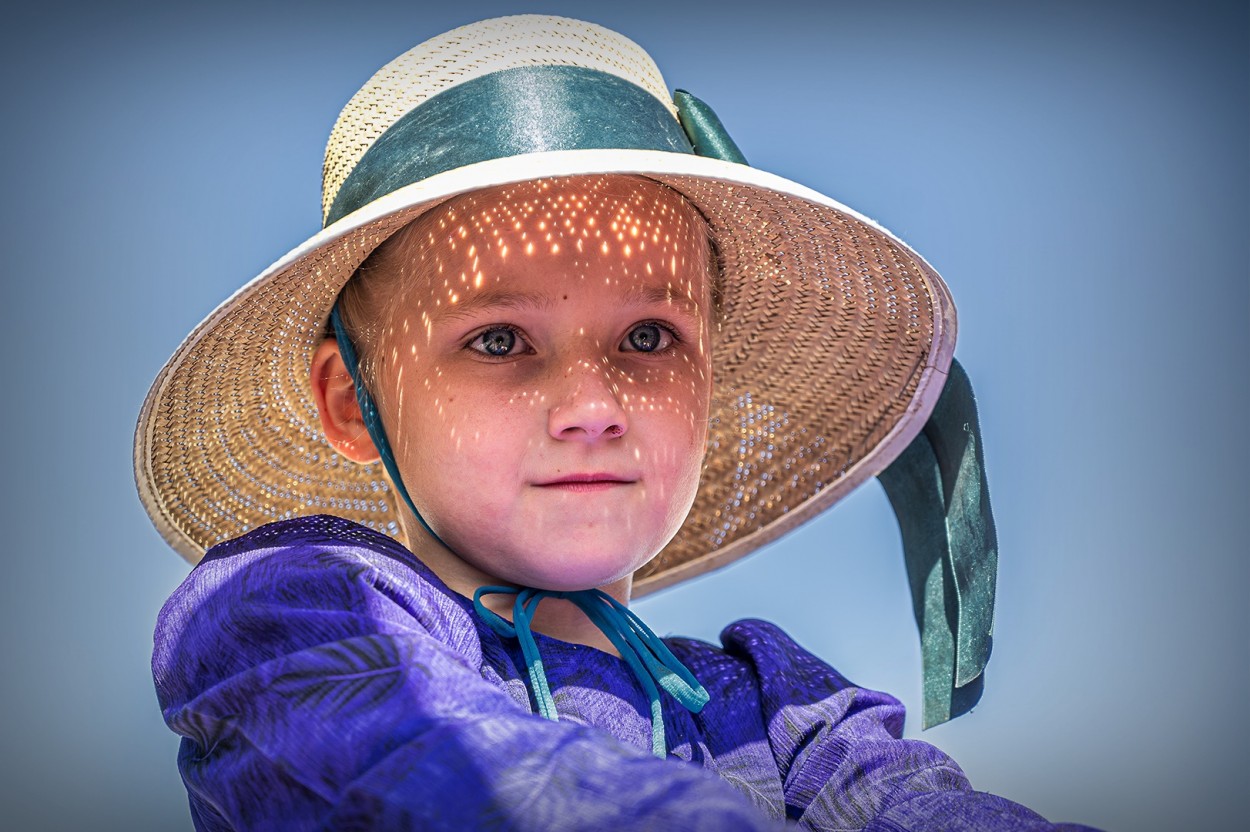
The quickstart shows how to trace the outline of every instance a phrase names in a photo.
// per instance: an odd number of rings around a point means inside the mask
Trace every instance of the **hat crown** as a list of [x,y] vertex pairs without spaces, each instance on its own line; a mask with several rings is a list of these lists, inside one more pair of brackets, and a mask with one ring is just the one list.
[[658,66],[640,46],[622,35],[595,24],[567,18],[542,15],[516,15],[486,20],[462,26],[417,45],[377,71],[346,104],[332,129],[327,145],[323,169],[322,217],[325,222],[344,182],[368,150],[391,126],[428,99],[465,82],[503,70],[539,66],[569,66],[601,71],[620,77],[653,95],[676,117],[676,110]]

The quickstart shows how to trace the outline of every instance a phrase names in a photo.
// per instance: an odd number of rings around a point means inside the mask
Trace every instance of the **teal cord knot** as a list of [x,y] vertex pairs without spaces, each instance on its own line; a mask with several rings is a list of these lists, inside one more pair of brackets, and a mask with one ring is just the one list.
[[[544,718],[555,721],[559,719],[531,626],[533,615],[540,601],[548,597],[564,599],[576,604],[612,643],[630,667],[649,699],[652,725],[652,750],[656,757],[666,758],[667,748],[658,684],[691,713],[699,713],[709,700],[707,691],[652,630],[624,605],[601,590],[560,591],[498,586],[482,586],[474,593],[473,603],[478,614],[500,637],[517,639],[522,651],[538,711]],[[481,600],[485,594],[515,594],[512,623],[485,607]]]

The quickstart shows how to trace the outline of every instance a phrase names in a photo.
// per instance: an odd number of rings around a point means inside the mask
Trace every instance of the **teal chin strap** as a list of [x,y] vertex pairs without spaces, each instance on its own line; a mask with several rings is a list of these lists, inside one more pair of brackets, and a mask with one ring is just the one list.
[[[708,693],[687,668],[675,657],[664,643],[629,609],[601,590],[559,591],[484,585],[475,592],[473,601],[476,611],[496,633],[506,638],[516,638],[520,644],[538,711],[545,718],[557,722],[559,718],[531,628],[532,617],[540,601],[548,597],[564,599],[576,604],[609,639],[629,666],[649,698],[652,724],[652,750],[656,757],[667,757],[667,746],[658,684],[691,713],[699,713],[709,700]],[[512,623],[507,621],[484,605],[481,600],[485,594],[515,594]]]
[[915,616],[922,643],[924,705],[923,724],[926,729],[970,711],[982,695],[985,667],[991,653],[998,546],[991,510],[975,401],[969,379],[959,363],[952,361],[949,375],[934,410],[920,434],[879,477],[899,522]]
[[402,480],[389,442],[384,431],[376,404],[369,393],[361,375],[357,353],[343,326],[337,301],[331,311],[330,320],[341,357],[353,382],[357,401],[367,431],[394,486],[417,520],[428,534],[442,545],[447,546],[430,527],[415,506]]

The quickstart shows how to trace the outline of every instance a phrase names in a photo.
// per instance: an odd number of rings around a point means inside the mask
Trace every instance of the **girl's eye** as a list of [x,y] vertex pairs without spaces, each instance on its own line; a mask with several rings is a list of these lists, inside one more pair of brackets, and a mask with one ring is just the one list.
[[498,327],[488,330],[475,337],[468,345],[471,349],[493,357],[505,357],[510,356],[521,341],[515,330],[505,327]]
[[621,345],[621,350],[649,353],[665,350],[674,344],[675,338],[671,330],[657,323],[644,323],[636,326],[628,333]]

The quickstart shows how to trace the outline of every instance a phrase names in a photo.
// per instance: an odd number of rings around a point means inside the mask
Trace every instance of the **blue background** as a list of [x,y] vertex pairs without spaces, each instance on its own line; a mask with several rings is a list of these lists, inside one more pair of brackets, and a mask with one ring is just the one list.
[[[626,33],[654,54],[670,85],[688,88],[714,106],[752,163],[810,185],[881,221],[924,254],[948,280],[960,311],[959,356],[978,390],[1001,548],[997,627],[984,700],[972,714],[922,735],[954,755],[977,786],[1028,804],[1049,817],[1126,830],[1212,828],[1246,813],[1248,532],[1250,451],[1245,433],[1250,345],[1250,71],[1246,4],[1122,2],[634,3],[258,3],[74,5],[49,3],[7,13],[0,45],[4,108],[3,151],[4,352],[10,359],[2,414],[8,464],[4,510],[1,820],[8,829],[190,829],[175,765],[176,738],[162,726],[148,669],[154,616],[187,569],[153,531],[133,491],[130,436],[146,388],[183,336],[225,296],[318,228],[321,151],[338,109],[375,69],[424,38],[480,17],[531,9],[582,16]],[[920,666],[897,533],[881,488],[872,482],[828,514],[740,564],[636,605],[657,630],[714,638],[722,624],[746,615],[772,618],[858,683],[892,691],[907,702],[918,734]]]

